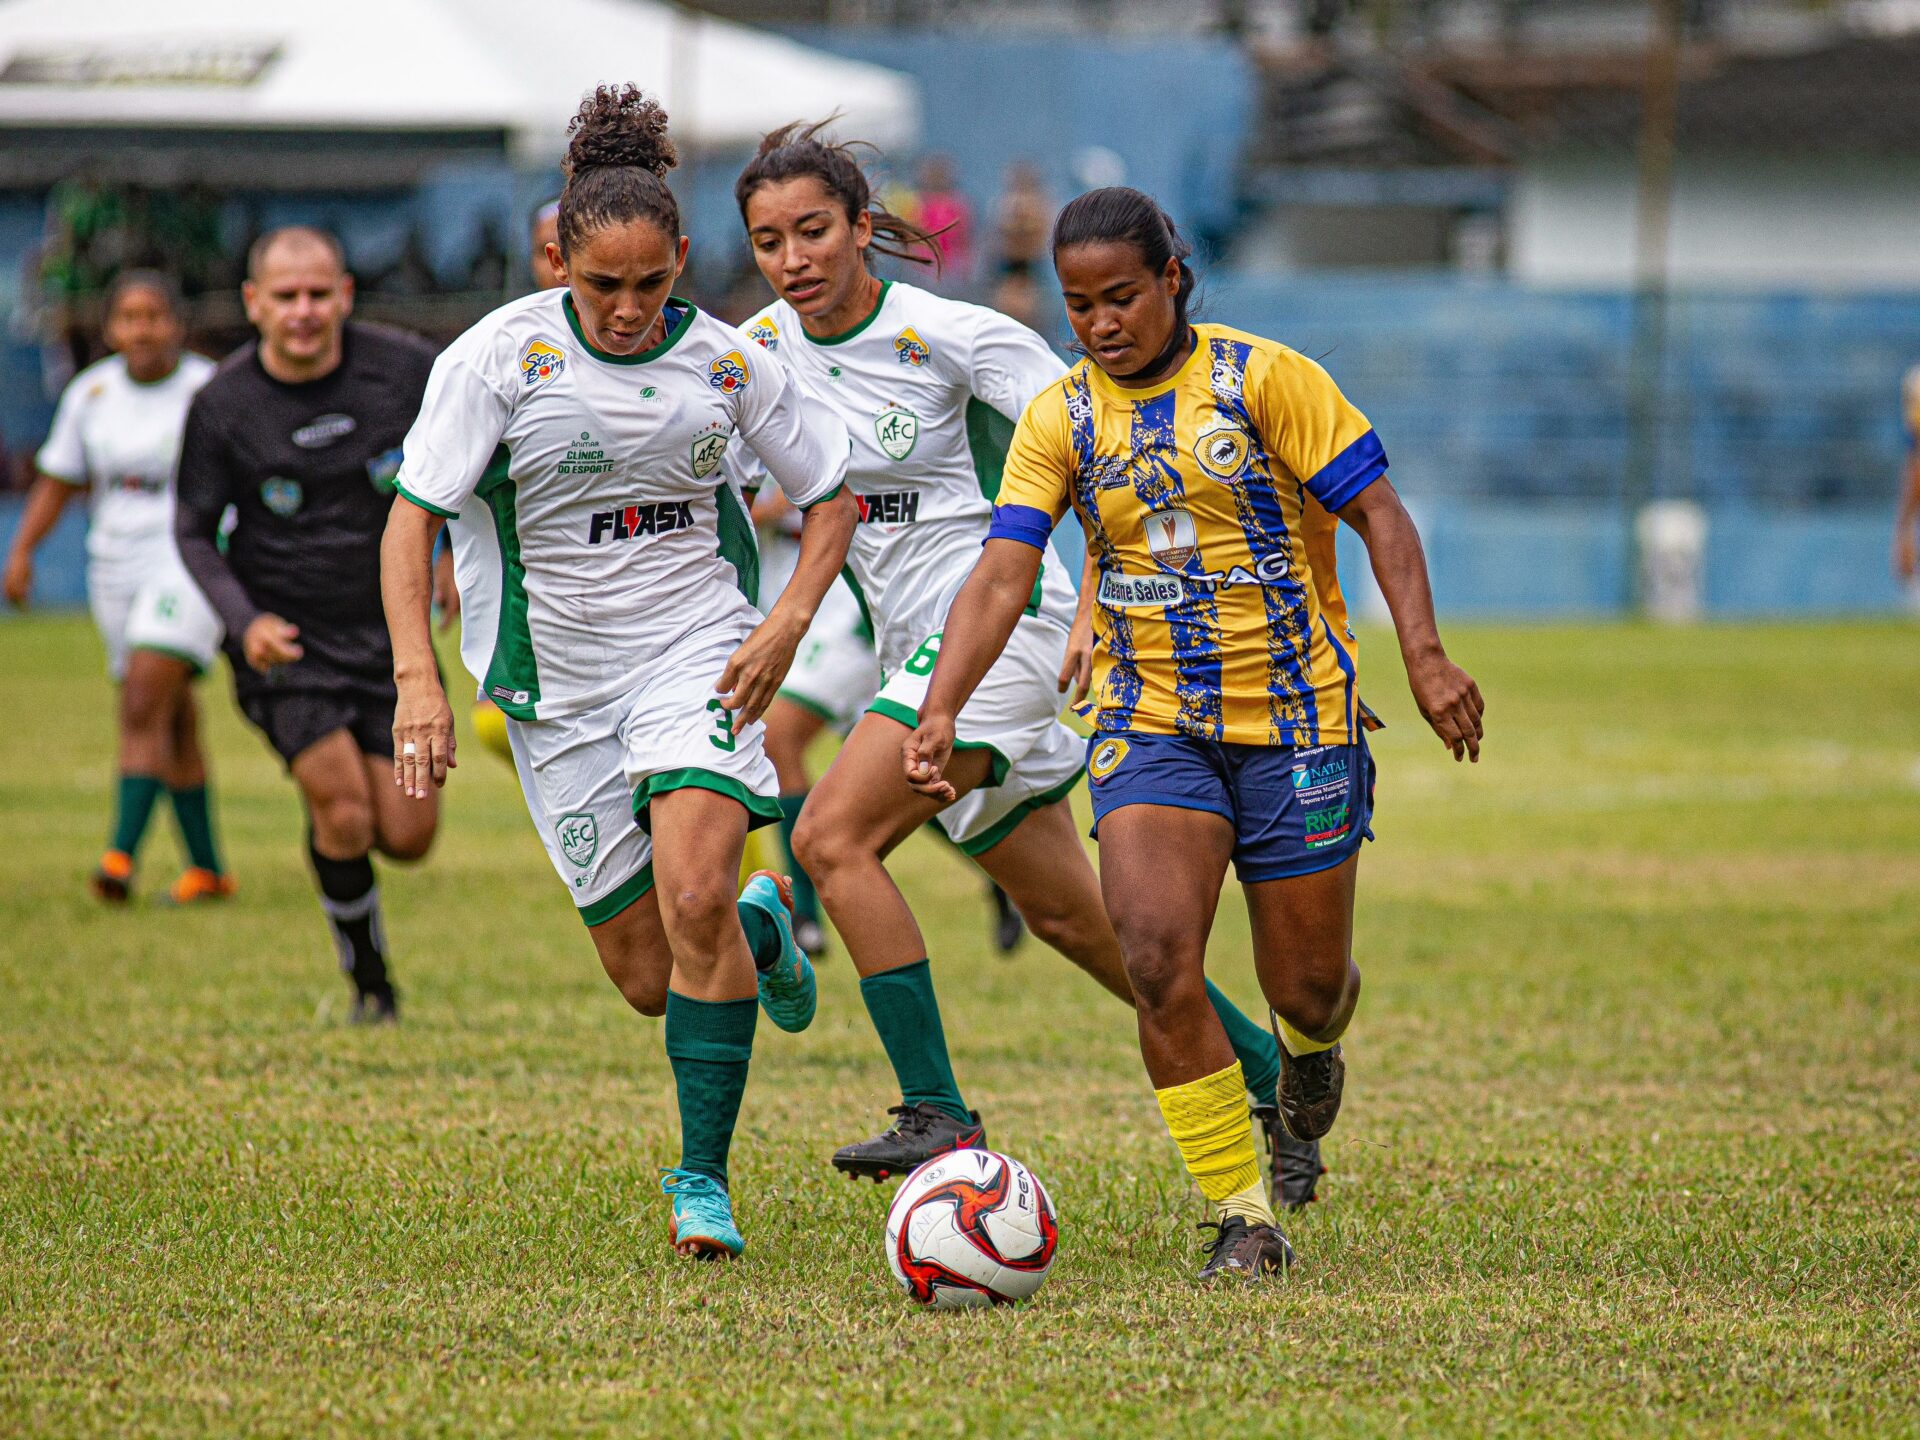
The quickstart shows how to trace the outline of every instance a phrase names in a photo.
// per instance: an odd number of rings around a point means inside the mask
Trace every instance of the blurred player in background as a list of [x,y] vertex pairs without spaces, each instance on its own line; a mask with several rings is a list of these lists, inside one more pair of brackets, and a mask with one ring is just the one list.
[[1246,1077],[1204,981],[1205,947],[1230,859],[1245,889],[1258,975],[1284,1046],[1279,1105],[1284,1128],[1303,1142],[1324,1136],[1338,1112],[1345,1073],[1338,1043],[1354,1012],[1361,980],[1350,954],[1358,851],[1371,819],[1373,771],[1357,689],[1357,653],[1334,568],[1335,515],[1361,534],[1394,619],[1416,704],[1457,758],[1478,758],[1483,705],[1472,679],[1448,660],[1438,636],[1419,537],[1386,476],[1386,456],[1371,427],[1316,364],[1272,341],[1187,317],[1194,279],[1174,222],[1140,191],[1116,187],[1085,193],[1062,210],[1053,235],[1055,267],[1083,361],[1026,408],[1013,441],[987,546],[949,613],[944,644],[901,759],[913,788],[937,799],[954,793],[967,705],[1017,631],[1055,525],[1071,507],[1080,515],[1098,571],[1095,730],[1087,751],[1103,887],[1136,997],[1143,1057],[1169,1130],[1218,1219],[1201,1277],[1258,1278],[1293,1261],[1262,1188],[1243,1099]]
[[91,882],[96,895],[111,902],[130,898],[137,853],[159,795],[169,793],[189,861],[169,893],[179,904],[223,897],[233,892],[216,844],[192,681],[213,662],[221,643],[220,621],[182,566],[173,536],[176,471],[188,406],[215,370],[212,361],[185,351],[182,301],[170,277],[155,271],[131,270],[120,274],[105,298],[105,341],[112,354],[76,375],[63,394],[37,463],[39,471],[7,560],[4,587],[10,603],[25,605],[33,582],[33,554],[72,497],[91,487],[87,579],[91,610],[107,651],[109,674],[119,687],[119,745],[117,795],[111,839]]
[[[843,560],[855,510],[844,490],[847,436],[831,417],[810,413],[793,383],[740,333],[670,294],[688,253],[677,203],[663,176],[676,160],[662,109],[630,87],[597,89],[572,122],[555,255],[566,286],[502,306],[455,341],[435,365],[426,404],[412,433],[387,534],[385,588],[400,690],[393,779],[405,794],[429,801],[453,764],[452,723],[428,636],[427,560],[443,520],[451,519],[468,618],[464,663],[504,711],[529,812],[611,978],[636,1010],[663,1015],[681,1120],[681,1163],[665,1172],[675,1250],[704,1258],[739,1254],[745,1244],[732,1213],[728,1158],[750,1065],[759,1006],[782,1030],[804,1030],[816,1010],[813,970],[794,942],[784,882],[762,871],[735,897],[748,829],[778,821],[777,782],[759,723]],[[732,442],[747,445],[805,517],[795,574],[766,617],[753,607],[759,569],[751,522],[720,462]]]
[[[436,805],[407,805],[392,787],[393,658],[379,598],[379,547],[405,435],[419,409],[434,352],[413,335],[350,321],[354,286],[337,239],[297,225],[267,233],[252,245],[242,298],[259,337],[229,357],[195,399],[186,423],[176,530],[181,556],[223,621],[239,706],[287,765],[308,816],[308,852],[340,963],[355,987],[354,1022],[392,1021],[397,1015],[371,851],[405,862],[425,856],[436,833]],[[231,505],[238,519],[225,549],[217,541],[222,516]]]
[[1908,437],[1908,453],[1904,469],[1895,525],[1894,550],[1894,565],[1897,577],[1911,589],[1916,584],[1916,528],[1920,526],[1920,364],[1906,372],[1903,384],[1903,415]]
[[[1010,895],[1036,934],[1124,1000],[1132,999],[1120,950],[1072,818],[1068,797],[1084,770],[1080,739],[1059,720],[1075,597],[1066,565],[1048,550],[1049,566],[1029,576],[1015,639],[963,716],[952,791],[939,801],[912,791],[900,771],[900,743],[913,730],[951,601],[980,553],[1012,420],[1061,373],[1061,362],[1035,333],[995,312],[871,275],[867,252],[920,259],[930,239],[919,227],[871,206],[870,187],[849,147],[820,141],[817,127],[793,125],[766,137],[735,189],[759,270],[780,298],[745,326],[748,335],[786,362],[814,401],[840,415],[854,438],[849,473],[862,515],[847,562],[876,628],[885,683],[808,801],[794,838],[861,977],[861,993],[902,1088],[894,1123],[876,1137],[841,1148],[832,1163],[850,1175],[899,1176],[940,1152],[985,1144],[984,1127],[961,1095],[947,1048],[925,939],[884,863],[899,842],[932,819]],[[1254,1103],[1271,1106],[1280,1063],[1275,1040],[1216,991],[1208,993],[1242,1053]],[[1285,1178],[1276,1152],[1274,1186],[1303,1204],[1320,1170],[1315,1152],[1295,1155],[1303,1173]]]

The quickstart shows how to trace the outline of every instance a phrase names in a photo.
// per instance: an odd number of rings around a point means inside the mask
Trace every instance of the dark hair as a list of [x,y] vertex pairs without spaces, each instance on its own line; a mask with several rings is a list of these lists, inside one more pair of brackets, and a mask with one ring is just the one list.
[[281,242],[296,239],[306,243],[317,244],[329,251],[338,268],[344,273],[347,267],[344,249],[337,237],[316,227],[300,224],[276,227],[260,235],[247,250],[247,278],[256,279],[269,252]]
[[744,223],[750,198],[761,186],[807,176],[816,177],[830,194],[840,201],[850,223],[864,210],[869,216],[874,238],[869,247],[880,254],[940,269],[941,255],[934,241],[941,232],[931,232],[873,202],[869,180],[852,152],[863,141],[827,142],[817,137],[836,117],[810,124],[798,120],[764,135],[757,152],[735,181],[734,194]]
[[566,178],[558,202],[558,244],[563,257],[599,228],[638,219],[649,220],[676,241],[681,233],[679,207],[663,176],[677,164],[677,152],[668,134],[668,116],[662,107],[630,83],[619,87],[600,86],[583,101],[568,127],[570,139],[562,168]]
[[128,292],[135,290],[149,290],[159,295],[169,312],[177,319],[185,319],[184,301],[178,284],[172,276],[160,270],[148,268],[131,268],[120,271],[111,283],[106,293],[103,314],[109,316]]
[[1176,316],[1175,334],[1180,334],[1189,323],[1188,310],[1197,283],[1187,260],[1192,248],[1180,234],[1173,220],[1151,197],[1131,187],[1115,186],[1088,191],[1068,203],[1055,219],[1051,249],[1056,258],[1061,250],[1078,244],[1120,242],[1134,246],[1147,270],[1159,275],[1170,259],[1179,261],[1179,283],[1174,300]]

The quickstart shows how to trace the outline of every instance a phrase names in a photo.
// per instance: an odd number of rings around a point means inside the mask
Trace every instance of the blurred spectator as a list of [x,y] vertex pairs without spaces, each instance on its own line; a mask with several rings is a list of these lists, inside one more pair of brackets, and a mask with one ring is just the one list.
[[963,290],[971,280],[973,271],[972,207],[963,193],[957,188],[949,159],[941,153],[927,156],[919,170],[918,212],[901,212],[933,234],[941,257],[940,289]]
[[1036,273],[1048,246],[1054,209],[1037,170],[1029,161],[1016,161],[1007,170],[1005,186],[993,209],[997,277],[989,302],[995,309],[1035,329],[1043,302]]
[[565,283],[560,274],[548,257],[548,246],[558,246],[558,212],[559,202],[557,196],[542,202],[534,208],[529,219],[530,248],[528,260],[529,275],[536,289],[549,289]]
[[1899,581],[1912,588],[1916,577],[1916,530],[1920,528],[1920,365],[1915,365],[1905,374],[1903,386],[1903,416],[1908,439],[1908,452],[1904,469],[1895,527],[1894,565]]

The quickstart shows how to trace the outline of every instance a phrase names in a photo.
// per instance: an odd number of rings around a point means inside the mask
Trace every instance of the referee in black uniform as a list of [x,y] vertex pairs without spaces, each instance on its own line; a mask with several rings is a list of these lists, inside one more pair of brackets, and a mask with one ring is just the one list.
[[[419,409],[435,352],[403,332],[349,321],[354,288],[337,239],[313,228],[288,227],[265,234],[252,248],[242,296],[259,338],[231,355],[194,399],[186,422],[179,473],[176,532],[182,559],[223,620],[239,706],[286,763],[308,813],[310,858],[340,961],[355,985],[353,1020],[364,1023],[398,1018],[370,851],[403,861],[424,857],[435,835],[438,802],[404,798],[393,782],[393,662],[380,594],[379,552],[404,437]],[[238,519],[223,546],[218,532],[229,505]]]

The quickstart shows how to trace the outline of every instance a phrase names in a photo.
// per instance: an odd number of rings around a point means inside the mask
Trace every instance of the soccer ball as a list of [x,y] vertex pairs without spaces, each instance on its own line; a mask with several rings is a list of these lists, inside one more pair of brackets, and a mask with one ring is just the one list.
[[896,1278],[916,1301],[938,1308],[960,1308],[1017,1302],[1032,1295],[1042,1284],[1054,1258],[1058,1235],[1052,1204],[1037,1177],[1014,1159],[981,1149],[961,1149],[927,1162],[911,1172],[894,1198],[888,1214],[885,1237],[887,1259]]

